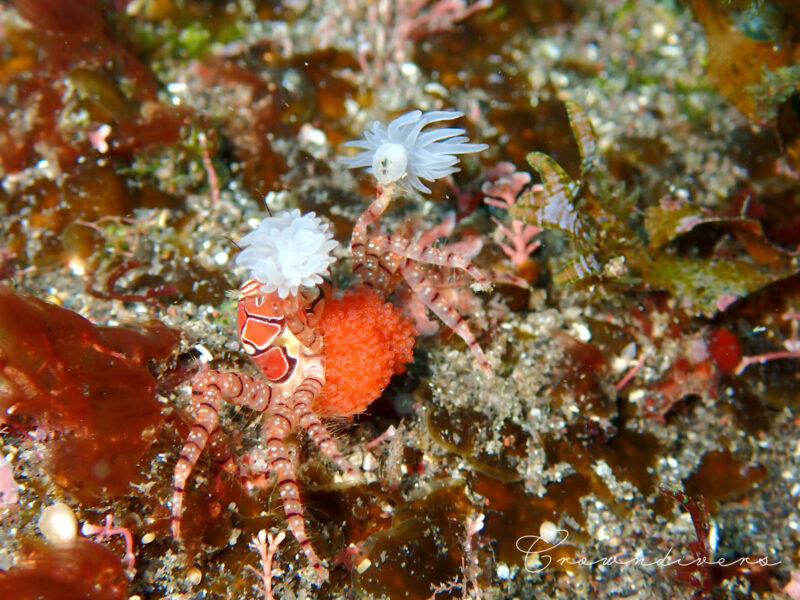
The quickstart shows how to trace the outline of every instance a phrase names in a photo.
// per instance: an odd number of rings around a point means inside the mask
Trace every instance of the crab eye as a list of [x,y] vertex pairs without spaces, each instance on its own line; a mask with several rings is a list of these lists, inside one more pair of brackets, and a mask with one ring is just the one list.
[[374,155],[372,165],[374,174],[379,183],[384,184],[388,184],[398,180],[406,174],[408,163],[408,155],[405,148],[401,144],[393,143],[384,143],[377,148]]

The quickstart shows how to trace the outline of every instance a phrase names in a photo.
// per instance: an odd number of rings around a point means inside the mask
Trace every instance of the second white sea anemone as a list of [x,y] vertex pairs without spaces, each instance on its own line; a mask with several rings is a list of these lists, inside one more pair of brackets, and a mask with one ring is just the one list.
[[295,209],[262,220],[257,228],[243,237],[239,244],[245,248],[236,256],[235,265],[250,268],[250,278],[262,284],[259,289],[265,293],[277,292],[282,299],[297,294],[300,287],[310,287],[322,283],[322,277],[335,260],[331,253],[337,245],[327,224],[323,223],[313,212],[302,215],[299,210]]
[[432,123],[452,120],[464,115],[460,112],[451,110],[423,112],[416,110],[397,117],[386,126],[376,120],[370,129],[364,132],[364,139],[348,142],[344,145],[366,149],[354,157],[343,159],[349,168],[368,167],[367,171],[373,173],[379,183],[384,186],[397,181],[409,190],[413,188],[426,194],[431,191],[420,179],[432,181],[459,171],[457,155],[487,149],[487,144],[468,143],[464,128],[441,128],[423,132],[423,128]]

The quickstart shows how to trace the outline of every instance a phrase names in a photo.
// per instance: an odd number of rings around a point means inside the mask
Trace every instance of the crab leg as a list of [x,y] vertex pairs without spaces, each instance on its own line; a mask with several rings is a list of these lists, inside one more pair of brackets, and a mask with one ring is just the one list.
[[419,262],[457,269],[467,272],[477,283],[484,287],[490,287],[491,279],[483,271],[461,256],[453,252],[434,247],[417,244],[405,237],[393,235],[384,235],[370,239],[367,252],[379,255],[387,251],[406,259],[414,260]]
[[325,455],[345,473],[350,479],[354,480],[358,479],[358,473],[349,460],[342,455],[335,442],[322,422],[316,415],[309,411],[303,413],[301,425],[308,431],[309,436]]
[[324,379],[324,361],[320,356],[309,357],[303,381],[298,387],[293,395],[293,413],[298,424],[307,431],[308,435],[324,454],[346,474],[354,480],[358,477],[355,469],[352,465],[341,453],[332,437],[320,419],[310,408],[315,398],[321,393]]
[[401,269],[402,275],[411,289],[438,318],[457,333],[466,343],[475,357],[481,369],[488,375],[492,375],[493,371],[486,357],[463,317],[441,296],[434,285],[426,276],[423,270],[412,263],[406,263]]
[[378,220],[387,208],[393,197],[393,185],[387,186],[379,186],[376,198],[359,217],[352,231],[351,240],[352,268],[354,277],[359,278],[359,272],[364,265],[367,259],[367,253],[366,249],[367,239],[367,229],[370,224]]
[[264,426],[267,453],[269,460],[269,471],[275,474],[281,501],[286,515],[289,528],[318,577],[325,582],[328,578],[328,571],[323,566],[306,534],[303,516],[303,509],[293,465],[286,445],[284,440],[293,429],[295,424],[290,421],[285,415],[293,412],[284,404],[280,401],[275,407],[275,412],[269,415]]
[[[180,522],[186,483],[198,460],[209,441],[216,437],[220,431],[219,412],[224,400],[247,406],[256,410],[265,410],[271,398],[271,391],[268,386],[245,374],[233,373],[223,373],[216,371],[206,371],[199,374],[195,379],[192,386],[192,399],[195,415],[195,421],[183,447],[174,472],[171,521],[173,537],[180,538]],[[232,459],[229,456],[224,465],[227,471],[234,467]]]

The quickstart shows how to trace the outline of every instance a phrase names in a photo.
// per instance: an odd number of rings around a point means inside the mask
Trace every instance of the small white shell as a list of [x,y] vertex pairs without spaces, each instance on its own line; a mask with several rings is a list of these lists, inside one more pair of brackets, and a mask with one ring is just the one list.
[[47,507],[43,510],[38,522],[38,526],[41,532],[47,540],[54,544],[69,543],[76,539],[77,535],[78,525],[75,515],[70,507],[60,502]]

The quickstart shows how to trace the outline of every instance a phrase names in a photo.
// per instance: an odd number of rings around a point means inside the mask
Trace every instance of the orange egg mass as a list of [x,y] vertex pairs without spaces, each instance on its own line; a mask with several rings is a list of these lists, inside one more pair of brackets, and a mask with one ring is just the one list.
[[402,373],[405,369],[404,364],[412,360],[415,330],[411,322],[406,318],[391,304],[382,300],[372,289],[360,289],[352,292],[348,291],[342,298],[332,300],[326,305],[320,325],[324,341],[326,382],[321,395],[315,401],[312,410],[322,416],[349,416],[363,412],[383,391],[393,374]]

